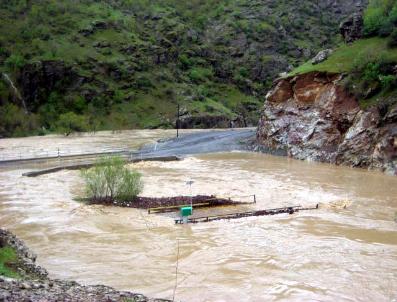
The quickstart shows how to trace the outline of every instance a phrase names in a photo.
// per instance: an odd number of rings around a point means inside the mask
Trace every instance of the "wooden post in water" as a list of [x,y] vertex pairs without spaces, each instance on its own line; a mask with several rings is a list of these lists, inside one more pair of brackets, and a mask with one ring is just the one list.
[[177,139],[179,136],[179,129],[180,119],[179,121],[180,115],[180,106],[178,103],[177,110],[177,116],[176,125],[177,135]]

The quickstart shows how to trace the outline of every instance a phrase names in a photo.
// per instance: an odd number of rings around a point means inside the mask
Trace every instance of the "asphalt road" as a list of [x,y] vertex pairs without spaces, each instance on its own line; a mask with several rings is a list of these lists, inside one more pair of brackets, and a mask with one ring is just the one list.
[[170,156],[174,155],[178,156],[182,156],[207,153],[224,152],[249,150],[251,145],[255,138],[256,130],[255,128],[242,128],[244,129],[216,130],[186,134],[181,135],[179,138],[168,139],[152,144],[146,145],[139,150],[140,156],[144,157],[165,156]]

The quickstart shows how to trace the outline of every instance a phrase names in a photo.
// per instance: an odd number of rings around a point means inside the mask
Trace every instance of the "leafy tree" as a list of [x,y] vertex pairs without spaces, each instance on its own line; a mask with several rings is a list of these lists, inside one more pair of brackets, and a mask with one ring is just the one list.
[[72,112],[68,112],[60,115],[58,120],[55,125],[58,132],[62,133],[66,136],[67,136],[74,132],[81,132],[87,130],[87,124],[86,119],[84,116],[78,115]]
[[13,104],[8,103],[0,108],[0,136],[22,136],[27,135],[32,133],[32,131],[38,127],[37,119],[35,115],[31,114],[27,115],[23,109]]
[[85,181],[86,187],[86,192],[91,201],[95,202],[102,201],[106,202],[113,201],[131,201],[137,197],[141,192],[143,188],[143,183],[141,179],[141,174],[138,172],[125,167],[125,161],[120,157],[106,157],[97,161],[94,167],[90,169],[82,170],[81,174]]
[[11,70],[15,72],[17,71],[25,65],[25,60],[21,55],[15,54],[13,54],[5,61],[5,65]]

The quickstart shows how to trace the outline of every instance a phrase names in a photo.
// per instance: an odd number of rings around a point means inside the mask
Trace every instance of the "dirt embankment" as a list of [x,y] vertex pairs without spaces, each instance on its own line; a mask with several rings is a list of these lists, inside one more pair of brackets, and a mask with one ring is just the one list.
[[257,142],[264,151],[287,155],[298,159],[311,160],[380,170],[392,175],[397,175],[397,104],[386,109],[375,106],[366,110],[361,109],[357,99],[346,91],[341,85],[342,75],[316,72],[306,74],[281,79],[276,82],[272,90],[268,93],[257,131]]

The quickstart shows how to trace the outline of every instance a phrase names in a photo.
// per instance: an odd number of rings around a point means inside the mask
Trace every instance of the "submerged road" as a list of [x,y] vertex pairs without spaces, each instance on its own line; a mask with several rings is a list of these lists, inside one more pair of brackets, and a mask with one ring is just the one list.
[[[138,131],[126,131],[121,134],[109,134],[106,136],[101,135],[79,136],[67,138],[63,137],[56,137],[51,139],[62,141],[58,145],[39,140],[49,140],[52,137],[38,137],[26,138],[33,141],[23,146],[30,151],[22,150],[16,139],[12,139],[15,146],[9,146],[7,142],[3,141],[5,146],[3,149],[0,143],[0,165],[11,165],[23,162],[46,162],[50,160],[57,160],[77,162],[85,161],[90,163],[94,159],[106,155],[118,155],[132,159],[137,159],[157,157],[180,156],[208,153],[249,150],[255,138],[255,128],[238,128],[240,129],[220,130],[188,130],[190,133],[181,133],[179,138],[159,138],[165,133],[158,133],[146,132],[144,137],[140,137],[135,133]],[[93,141],[92,144],[80,144],[84,139]],[[104,139],[110,140],[117,140],[117,147]],[[159,141],[145,145],[140,142],[145,141]],[[169,132],[166,136],[170,137],[174,130],[160,130]],[[65,145],[70,149],[65,152]]]
[[143,146],[138,152],[139,156],[144,157],[167,156],[182,156],[207,153],[239,151],[249,150],[255,138],[256,128],[241,128],[243,129],[216,130],[186,134],[182,134],[179,138],[176,138],[161,140],[156,143]]

